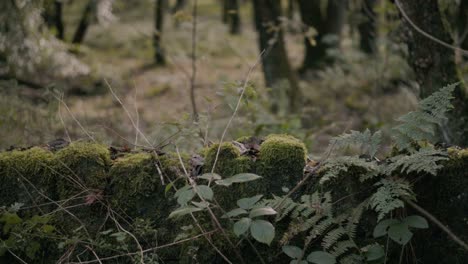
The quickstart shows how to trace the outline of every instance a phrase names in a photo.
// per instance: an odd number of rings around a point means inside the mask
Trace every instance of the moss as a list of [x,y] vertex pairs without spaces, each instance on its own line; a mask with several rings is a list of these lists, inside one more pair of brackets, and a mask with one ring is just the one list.
[[[129,154],[122,158],[117,159],[111,169],[110,174],[112,179],[111,183],[113,204],[123,209],[126,213],[132,217],[146,217],[150,216],[154,219],[164,220],[170,211],[168,198],[166,198],[164,193],[165,189],[161,182],[160,176],[156,167],[156,160],[151,154],[145,153],[139,153],[137,154]],[[168,163],[167,158],[161,156],[161,160],[165,160],[164,163]]]
[[305,145],[300,140],[288,135],[270,135],[265,140],[260,147],[259,158],[260,163],[257,168],[257,173],[261,176],[263,176],[268,183],[269,190],[276,194],[282,193],[282,186],[290,188],[303,176],[303,170],[306,163],[306,157],[307,153]]
[[83,188],[91,189],[104,190],[106,186],[108,177],[108,171],[111,164],[110,154],[107,147],[94,143],[76,142],[61,150],[56,153],[58,177],[58,190],[60,199],[67,199],[72,195],[83,191]]
[[[17,150],[10,152],[5,152],[0,154],[0,183],[2,187],[2,191],[0,195],[0,205],[9,205],[15,202],[19,202],[30,205],[37,202],[40,203],[44,199],[36,191],[47,194],[51,199],[55,198],[55,183],[53,180],[53,172],[52,168],[53,158],[53,154],[47,150],[37,147],[22,151]],[[31,201],[30,195],[34,196],[36,201]]]
[[[219,154],[216,163],[215,171],[214,172],[219,174],[224,177],[229,177],[241,172],[246,172],[248,171],[243,171],[235,165],[238,165],[236,161],[240,157],[240,153],[239,149],[235,147],[232,143],[227,142],[220,144],[214,144],[203,152],[205,152],[205,159],[204,172],[211,172],[215,161],[219,145],[220,147]],[[244,160],[240,164],[245,165]]]

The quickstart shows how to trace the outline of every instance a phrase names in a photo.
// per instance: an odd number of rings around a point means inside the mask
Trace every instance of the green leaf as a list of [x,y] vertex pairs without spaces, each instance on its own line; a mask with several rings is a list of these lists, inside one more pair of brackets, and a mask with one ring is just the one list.
[[412,237],[413,236],[412,232],[408,229],[408,225],[404,223],[398,223],[390,226],[388,230],[388,236],[394,241],[402,245],[404,245],[408,243]]
[[250,231],[253,238],[259,242],[264,243],[268,245],[271,243],[275,235],[275,229],[273,225],[269,222],[264,220],[254,220],[251,225],[250,227]]
[[394,219],[387,219],[378,223],[376,227],[374,229],[373,234],[374,238],[382,237],[383,236],[387,234],[388,227],[391,225],[399,223],[399,221]]
[[326,252],[322,251],[314,251],[307,256],[307,261],[317,264],[335,264],[336,262],[336,260],[334,256]]
[[407,224],[410,227],[422,229],[428,228],[429,227],[428,223],[426,219],[420,216],[416,215],[411,215],[413,216],[409,216],[404,219],[403,218],[403,222]]
[[365,255],[367,261],[372,261],[377,260],[383,257],[385,254],[384,250],[382,246],[377,244],[373,244],[375,245],[370,245],[364,255]]
[[167,194],[173,186],[174,182],[170,182],[170,183],[166,185],[164,195],[165,193],[165,197]]
[[4,222],[3,231],[5,234],[9,233],[9,232],[13,226],[21,223],[22,221],[22,219],[15,213],[13,213],[5,212],[0,219],[0,222]]
[[223,180],[217,180],[216,182],[218,185],[229,186],[234,183],[240,183],[252,181],[262,178],[262,177],[255,174],[249,173],[241,173],[225,179]]
[[126,238],[127,234],[124,232],[118,232],[114,233],[109,236],[114,237],[115,237],[118,242],[123,242]]
[[233,229],[234,232],[238,237],[245,233],[249,228],[251,224],[252,220],[249,218],[242,218],[234,224]]
[[244,214],[245,214],[249,213],[245,210],[241,208],[238,208],[234,209],[227,213],[222,216],[222,218],[229,218],[237,216]]
[[294,246],[286,245],[282,247],[283,252],[290,257],[296,259],[298,259],[302,257],[303,253],[302,249],[296,246]]
[[42,227],[42,231],[47,234],[48,233],[52,233],[55,229],[55,227],[51,225],[43,225]]
[[209,186],[205,185],[197,185],[196,188],[199,195],[204,199],[208,200],[212,200],[213,198],[213,192],[211,188]]
[[197,177],[197,178],[204,179],[209,181],[212,180],[210,181],[217,180],[221,180],[222,178],[221,176],[215,173],[206,173],[202,175]]
[[175,198],[179,197],[181,193],[182,193],[192,188],[192,186],[190,185],[185,185],[185,186],[177,190],[175,194],[174,195]]
[[210,203],[206,202],[198,202],[192,201],[191,203],[198,207],[198,208],[202,208],[203,209],[209,207]]
[[258,195],[248,198],[243,198],[238,200],[237,203],[238,206],[243,209],[250,209],[264,196],[262,195]]
[[181,217],[182,216],[195,212],[203,210],[203,209],[195,207],[189,206],[187,207],[185,207],[179,208],[170,213],[169,218]]
[[300,260],[291,260],[290,264],[308,264],[308,262],[304,260],[298,261]]
[[250,212],[249,217],[252,218],[265,215],[274,215],[278,213],[272,208],[270,207],[261,207],[263,208],[258,208],[254,209]]
[[193,189],[190,188],[183,191],[178,194],[177,202],[178,204],[183,206],[187,204],[188,202],[192,200],[196,193],[195,193]]

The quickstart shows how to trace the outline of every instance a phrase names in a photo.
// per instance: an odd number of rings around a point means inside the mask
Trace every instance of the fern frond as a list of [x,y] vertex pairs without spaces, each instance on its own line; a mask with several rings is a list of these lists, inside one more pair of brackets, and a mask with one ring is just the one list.
[[336,244],[330,252],[333,256],[337,258],[343,255],[349,251],[351,249],[355,248],[356,246],[354,242],[350,240],[344,240],[346,241],[341,241],[337,243]]
[[443,167],[443,166],[438,163],[442,161],[448,160],[448,156],[447,152],[428,147],[422,148],[418,151],[413,153],[410,155],[399,155],[391,158],[392,163],[385,167],[383,173],[390,176],[397,171],[404,173],[410,173],[414,172],[419,173],[424,172],[432,175],[436,175],[438,170]]
[[326,234],[322,241],[322,247],[328,250],[329,249],[340,240],[344,236],[347,234],[346,230],[342,227],[340,226],[332,230]]
[[393,137],[399,150],[405,150],[414,151],[413,143],[424,140],[429,142],[434,143],[438,140],[437,133],[438,126],[440,126],[446,118],[446,113],[453,108],[450,102],[453,97],[452,94],[458,83],[446,86],[420,102],[417,110],[404,115],[397,120],[401,122],[401,124],[393,128]]
[[326,172],[321,178],[319,182],[320,184],[324,184],[332,179],[337,178],[344,173],[348,172],[349,168],[354,167],[360,168],[368,172],[377,171],[377,164],[373,161],[369,162],[356,156],[346,156],[333,159],[324,164],[321,170]]
[[388,179],[383,179],[375,184],[380,186],[377,191],[371,196],[370,201],[371,206],[378,214],[378,221],[384,218],[388,213],[397,208],[404,207],[404,202],[399,198],[404,197],[414,198],[414,194],[409,183],[401,179],[390,180]]
[[382,136],[380,130],[371,135],[370,129],[366,129],[364,132],[354,131],[353,130],[349,133],[345,133],[337,137],[332,138],[329,145],[333,145],[338,148],[345,148],[351,145],[359,146],[363,154],[367,154],[372,157],[374,157],[378,150],[381,142]]

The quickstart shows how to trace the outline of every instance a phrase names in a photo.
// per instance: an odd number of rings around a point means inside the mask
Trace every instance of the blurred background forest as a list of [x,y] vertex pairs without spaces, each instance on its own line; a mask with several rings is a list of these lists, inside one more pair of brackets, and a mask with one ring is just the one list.
[[[90,137],[108,144],[123,146],[146,145],[163,146],[173,141],[186,150],[192,150],[219,138],[235,109],[240,95],[242,99],[226,138],[233,139],[248,135],[264,136],[271,133],[289,133],[303,140],[313,154],[320,155],[326,148],[330,138],[349,130],[378,129],[385,131],[395,123],[395,118],[415,108],[419,99],[448,84],[464,80],[468,73],[466,64],[468,1],[444,0],[419,1],[355,0],[176,0],[2,0],[0,6],[0,147],[42,144],[59,137],[72,141]],[[463,114],[456,133],[466,135],[466,110]],[[456,95],[467,110],[463,84]],[[137,132],[138,128],[147,136],[148,142]],[[452,142],[459,143],[461,138],[454,135]]]

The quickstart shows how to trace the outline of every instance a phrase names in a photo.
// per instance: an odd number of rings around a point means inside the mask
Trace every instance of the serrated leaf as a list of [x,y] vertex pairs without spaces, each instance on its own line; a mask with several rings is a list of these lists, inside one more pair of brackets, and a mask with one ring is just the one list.
[[238,206],[243,209],[250,209],[264,196],[262,195],[258,195],[248,198],[243,198],[238,200],[237,203]]
[[197,185],[196,188],[199,195],[204,199],[208,200],[212,200],[213,198],[213,192],[211,188],[209,186],[205,185]]
[[278,213],[272,208],[270,207],[261,207],[263,208],[258,208],[254,209],[250,212],[249,217],[252,218],[260,216],[269,215],[274,215]]
[[229,218],[237,216],[244,214],[245,214],[249,213],[245,210],[241,208],[238,208],[234,209],[227,213],[222,216],[222,218]]
[[264,220],[254,220],[251,225],[250,227],[250,231],[253,238],[259,242],[264,243],[268,245],[270,245],[270,244],[274,238],[275,234],[275,229],[273,225],[269,222]]
[[215,173],[206,173],[202,175],[197,177],[197,178],[204,179],[209,181],[212,180],[210,181],[217,180],[221,180],[222,178],[221,176]]
[[249,173],[241,173],[225,179],[223,180],[217,180],[216,182],[218,185],[229,186],[233,184],[234,183],[240,183],[252,181],[262,178],[262,177],[255,174]]
[[203,210],[203,209],[195,207],[189,206],[187,207],[185,207],[179,208],[170,213],[170,214],[168,218],[172,218],[179,217],[195,212]]
[[404,219],[403,218],[403,222],[407,224],[410,227],[422,229],[425,229],[429,227],[428,223],[426,219],[418,215],[411,215],[413,216],[409,216]]
[[374,238],[382,237],[383,236],[387,234],[388,229],[391,225],[399,223],[399,221],[395,219],[387,219],[378,223],[374,229],[373,234]]
[[238,235],[238,237],[244,234],[249,228],[251,224],[252,220],[249,218],[242,218],[234,224],[233,229],[234,232],[237,237]]
[[295,246],[286,245],[282,247],[283,252],[290,257],[294,259],[298,259],[302,257],[303,253],[303,250],[300,248],[296,246]]
[[307,261],[317,264],[335,264],[336,262],[336,260],[334,256],[329,253],[322,251],[317,251],[310,253],[307,257]]
[[408,225],[404,223],[398,223],[390,226],[388,230],[388,236],[394,241],[402,245],[404,245],[408,243],[412,237],[413,236],[412,232],[408,229]]

